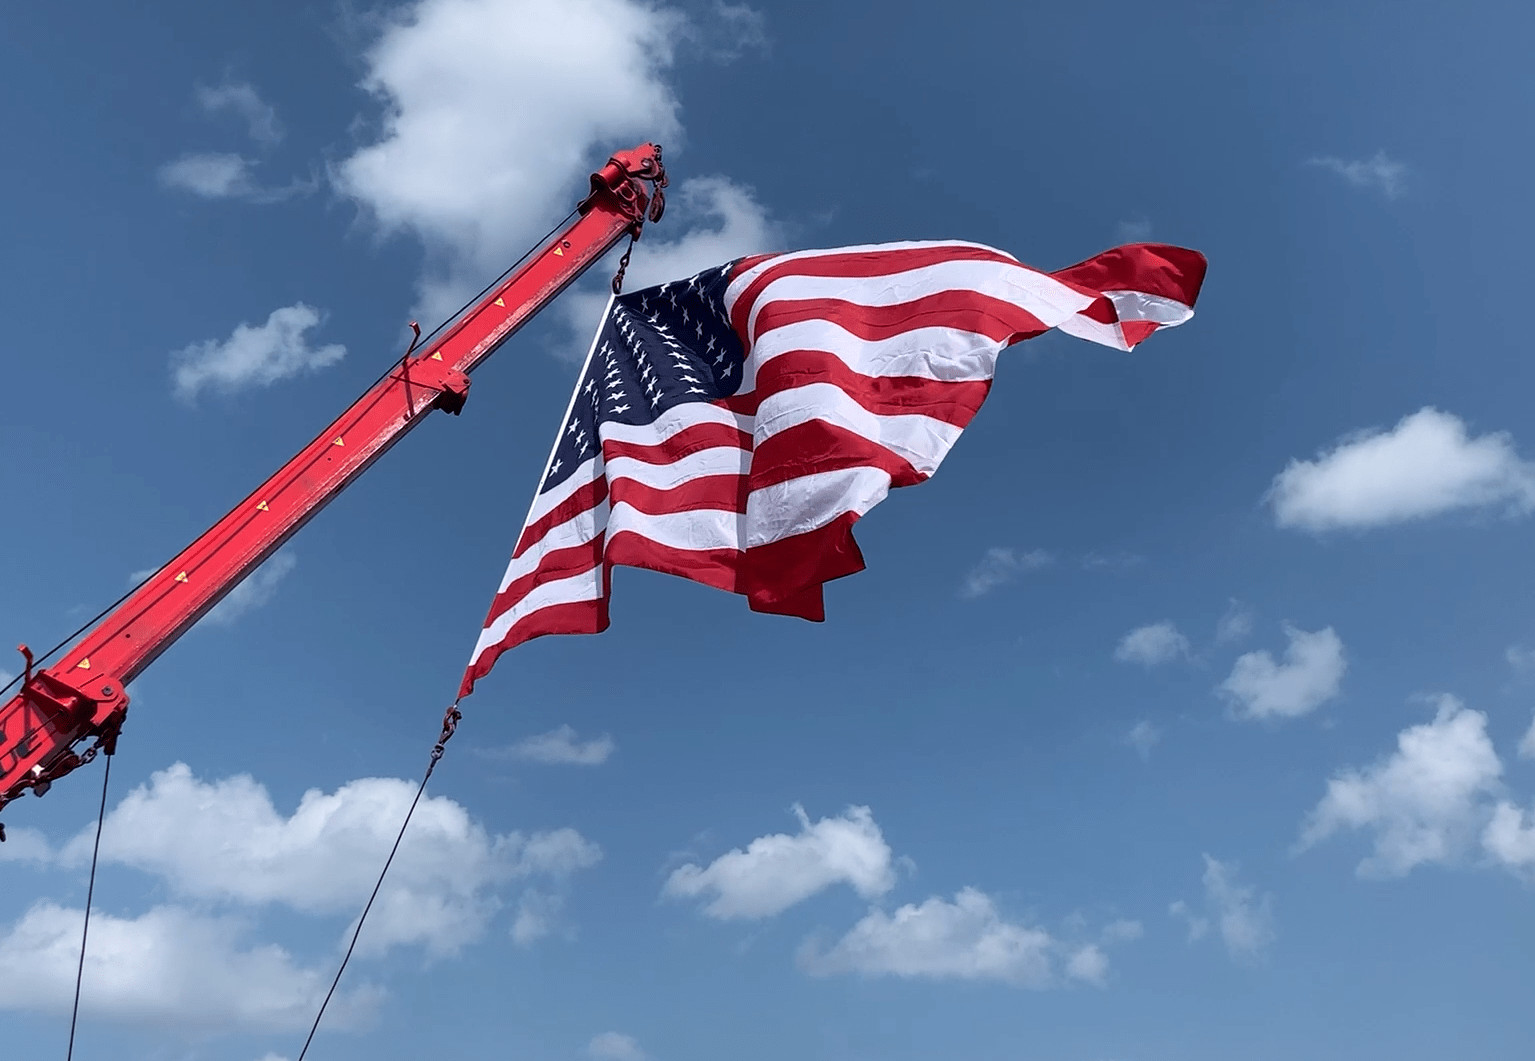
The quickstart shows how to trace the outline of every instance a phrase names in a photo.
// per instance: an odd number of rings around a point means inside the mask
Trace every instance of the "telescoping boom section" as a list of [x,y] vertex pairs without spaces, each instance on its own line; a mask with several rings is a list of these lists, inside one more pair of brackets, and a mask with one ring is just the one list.
[[659,220],[664,204],[665,175],[659,145],[645,144],[613,156],[591,179],[591,194],[578,206],[576,218],[522,262],[438,337],[404,355],[400,363],[261,486],[124,600],[52,664],[39,670],[23,645],[26,667],[19,691],[0,708],[0,807],[29,790],[41,796],[53,782],[103,751],[112,754],[129,702],[124,687],[434,408],[457,414],[467,398],[470,373],[512,334],[626,235],[637,237],[646,220]]

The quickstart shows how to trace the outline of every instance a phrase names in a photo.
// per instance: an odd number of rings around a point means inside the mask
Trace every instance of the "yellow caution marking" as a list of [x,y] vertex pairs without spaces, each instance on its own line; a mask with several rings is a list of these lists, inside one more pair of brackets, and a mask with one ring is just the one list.
[[435,352],[431,355],[431,359],[439,362],[443,360],[442,356],[439,352]]
[[494,300],[494,304],[499,307],[505,308],[505,303],[503,298],[499,297]]
[[269,507],[266,501],[260,501],[256,507],[260,511],[269,511]]
[[87,670],[91,669],[91,664],[88,657],[82,659],[77,665],[77,669],[83,669]]
[[332,441],[332,445],[339,446],[344,446],[344,439],[339,436]]
[[183,571],[176,574],[174,581],[180,583],[184,583],[188,582],[187,572]]
[[560,247],[554,247],[553,253],[557,256],[564,256],[564,250]]

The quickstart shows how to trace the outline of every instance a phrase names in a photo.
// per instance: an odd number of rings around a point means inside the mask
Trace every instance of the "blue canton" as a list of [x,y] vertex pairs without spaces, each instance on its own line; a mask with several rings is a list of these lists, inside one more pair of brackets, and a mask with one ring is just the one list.
[[596,347],[559,440],[541,492],[557,486],[599,451],[598,426],[606,421],[638,426],[652,423],[666,410],[687,402],[712,402],[736,393],[741,381],[745,353],[725,314],[724,298],[733,262],[688,278],[621,296],[614,301],[598,335]]

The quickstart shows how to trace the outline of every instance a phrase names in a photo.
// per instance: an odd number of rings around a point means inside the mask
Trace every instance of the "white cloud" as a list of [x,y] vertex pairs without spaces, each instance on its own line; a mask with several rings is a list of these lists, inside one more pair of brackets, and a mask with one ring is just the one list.
[[305,334],[322,323],[322,314],[303,302],[273,310],[264,325],[239,324],[227,340],[210,340],[194,343],[170,356],[176,396],[190,402],[206,387],[227,394],[257,386],[267,386],[285,378],[331,366],[346,354],[344,345],[311,346]]
[[1108,960],[1098,945],[1065,946],[1048,931],[1012,922],[1003,917],[990,897],[972,887],[960,890],[951,902],[935,895],[922,903],[902,906],[892,914],[874,909],[824,953],[814,939],[807,940],[798,953],[802,969],[816,976],[855,972],[866,976],[1003,981],[1022,987],[1045,988],[1059,983],[1061,976],[1101,984],[1107,975]]
[[615,1032],[606,1032],[593,1037],[588,1046],[588,1051],[591,1056],[606,1061],[644,1061],[646,1056],[633,1037]]
[[1216,632],[1216,642],[1227,643],[1244,639],[1253,631],[1255,615],[1251,607],[1234,598],[1229,601],[1228,609],[1217,623]]
[[23,827],[7,830],[7,839],[0,847],[0,863],[30,863],[41,866],[53,861],[54,853],[44,834],[37,830]]
[[[428,253],[428,268],[420,284],[423,319],[436,320],[506,267],[585,192],[586,176],[612,152],[651,139],[676,147],[679,103],[666,79],[677,46],[686,34],[686,21],[678,11],[636,0],[418,0],[390,15],[366,55],[363,85],[383,106],[380,136],[337,165],[332,176],[337,188],[367,210],[385,233],[406,232],[421,238]],[[572,41],[580,41],[580,63],[572,65]]]
[[766,54],[770,48],[765,15],[746,4],[729,4],[716,0],[711,13],[713,17],[704,22],[700,42],[711,56],[719,61],[731,61],[752,50]]
[[[328,970],[304,968],[278,946],[245,944],[245,925],[234,919],[211,917],[172,906],[159,906],[136,918],[121,918],[100,910],[93,912],[81,999],[82,1011],[91,1016],[219,1030],[237,1026],[271,1029],[295,1029],[307,1026],[329,982]],[[30,908],[0,941],[0,976],[8,986],[0,996],[0,1008],[67,1013],[72,1002],[83,912],[44,901]],[[380,992],[364,987],[340,992],[330,1008],[341,1026],[354,1025],[376,1006]]]
[[755,838],[744,851],[738,848],[722,855],[705,868],[691,863],[674,870],[664,885],[663,895],[678,898],[712,896],[702,909],[705,914],[716,919],[753,919],[773,916],[830,886],[844,882],[866,899],[881,895],[893,887],[892,853],[867,807],[850,807],[843,816],[811,822],[800,805],[792,808],[802,827],[797,835],[775,834]]
[[[178,763],[131,792],[109,815],[103,830],[101,858],[161,876],[177,893],[192,898],[254,905],[278,903],[307,914],[354,914],[368,894],[416,788],[403,779],[371,778],[352,781],[329,794],[310,789],[290,817],[278,813],[264,787],[245,775],[207,784]],[[499,905],[498,892],[509,883],[536,877],[556,883],[600,860],[600,849],[569,828],[528,836],[518,833],[491,836],[450,798],[426,796],[421,801],[359,943],[362,953],[377,953],[392,945],[419,943],[435,954],[451,953],[479,936]],[[77,864],[88,860],[93,831],[86,829],[65,847],[63,860]]]
[[1145,242],[1152,237],[1152,224],[1148,218],[1141,217],[1136,219],[1118,221],[1116,228],[1116,238],[1119,243],[1126,243]]
[[1369,160],[1345,160],[1336,156],[1316,157],[1308,160],[1308,164],[1322,167],[1336,173],[1355,187],[1373,187],[1379,190],[1390,200],[1404,194],[1409,171],[1405,164],[1390,159],[1383,150]]
[[1391,431],[1367,430],[1343,438],[1330,450],[1309,461],[1294,460],[1277,476],[1264,499],[1273,506],[1277,525],[1319,532],[1338,529],[1362,529],[1426,518],[1459,509],[1503,508],[1511,514],[1525,514],[1535,507],[1535,466],[1519,458],[1510,435],[1497,432],[1469,438],[1465,424],[1454,415],[1427,407],[1404,418]]
[[1520,758],[1535,759],[1535,720],[1531,725],[1522,738],[1518,746],[1517,753]]
[[1037,549],[1021,554],[1010,548],[990,548],[979,562],[965,576],[960,591],[961,596],[970,599],[978,598],[1014,578],[1019,574],[1048,566],[1054,562],[1054,556],[1047,551]]
[[1535,813],[1529,813],[1509,801],[1499,801],[1481,837],[1484,848],[1494,861],[1514,871],[1529,871],[1535,874]]
[[1276,663],[1267,650],[1246,653],[1237,659],[1231,673],[1217,690],[1228,699],[1239,716],[1252,719],[1291,718],[1307,714],[1325,702],[1337,696],[1347,666],[1341,640],[1330,627],[1309,633],[1287,624],[1284,629],[1289,641],[1282,663]]
[[1535,648],[1531,648],[1520,645],[1510,645],[1505,652],[1505,658],[1509,665],[1516,673],[1523,674],[1535,673]]
[[1305,824],[1299,846],[1304,849],[1340,831],[1362,829],[1374,832],[1373,853],[1357,867],[1364,876],[1401,876],[1419,864],[1452,862],[1472,848],[1489,813],[1484,799],[1498,790],[1502,767],[1486,731],[1486,715],[1464,707],[1454,696],[1440,696],[1434,720],[1401,731],[1395,753],[1366,768],[1344,770],[1329,781],[1326,793]]
[[161,167],[158,177],[165,186],[187,191],[205,198],[225,198],[242,196],[251,192],[256,186],[251,176],[253,162],[239,155],[230,153],[194,153],[185,155]]
[[267,145],[278,143],[284,137],[284,130],[273,107],[264,101],[250,83],[226,81],[217,87],[200,86],[196,93],[199,104],[209,114],[231,112],[245,121],[252,139]]
[[1190,942],[1201,939],[1214,924],[1228,952],[1238,962],[1256,959],[1272,941],[1275,934],[1271,894],[1259,895],[1254,887],[1240,882],[1235,863],[1223,862],[1205,854],[1205,869],[1202,879],[1204,890],[1202,913],[1196,913],[1181,899],[1169,907],[1170,914],[1186,921]]
[[1125,736],[1125,742],[1131,746],[1144,759],[1149,759],[1151,752],[1157,743],[1161,740],[1163,735],[1162,730],[1149,720],[1141,720],[1132,727]]
[[611,736],[604,734],[594,739],[581,742],[576,731],[568,725],[562,725],[551,731],[526,738],[505,749],[490,754],[498,758],[506,757],[553,765],[599,765],[605,762],[617,747]]
[[278,584],[297,567],[296,557],[291,551],[282,550],[272,556],[249,575],[204,617],[204,621],[216,625],[229,625],[242,615],[269,602],[275,594]]
[[1122,638],[1114,653],[1116,661],[1138,663],[1150,667],[1189,653],[1189,642],[1171,621],[1163,621],[1132,630]]
[[559,918],[564,908],[563,896],[534,889],[527,889],[519,899],[517,910],[511,930],[511,935],[515,943],[525,947],[553,933],[558,926]]
[[313,191],[316,185],[313,181],[296,180],[284,186],[264,186],[255,179],[255,170],[259,163],[238,154],[221,152],[196,152],[185,154],[161,167],[158,172],[159,181],[165,187],[188,192],[206,199],[241,199],[258,203],[273,203]]

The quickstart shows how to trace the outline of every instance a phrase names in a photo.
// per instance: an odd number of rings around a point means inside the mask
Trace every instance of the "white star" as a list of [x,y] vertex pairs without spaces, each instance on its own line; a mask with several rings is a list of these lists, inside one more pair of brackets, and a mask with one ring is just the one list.
[[578,424],[576,420],[572,419],[569,424],[567,430],[567,434],[573,434],[577,431]]
[[696,387],[689,387],[686,393],[707,394],[707,391]]
[[631,407],[627,404],[623,404],[619,405],[615,405],[612,410],[612,414],[616,415],[625,411]]
[[550,465],[550,474],[551,476],[558,472],[558,471],[562,465],[562,460],[557,459]]

